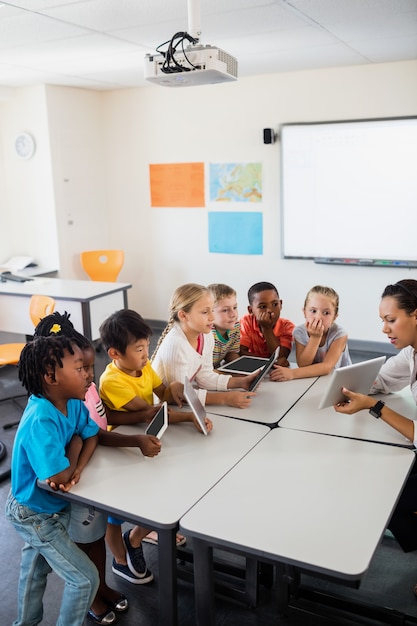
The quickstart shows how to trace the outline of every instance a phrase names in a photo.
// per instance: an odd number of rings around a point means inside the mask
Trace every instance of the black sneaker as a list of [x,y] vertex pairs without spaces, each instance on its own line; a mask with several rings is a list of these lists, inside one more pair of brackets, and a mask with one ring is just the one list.
[[135,574],[129,569],[128,565],[118,564],[113,558],[112,569],[113,573],[123,578],[129,582],[135,584],[145,584],[153,580],[153,576],[151,572],[146,569],[145,575],[140,577]]
[[126,549],[126,558],[130,571],[145,582],[149,582],[153,579],[153,575],[148,569],[144,558],[142,546],[135,548],[131,545],[129,538],[130,529],[123,534],[123,539]]

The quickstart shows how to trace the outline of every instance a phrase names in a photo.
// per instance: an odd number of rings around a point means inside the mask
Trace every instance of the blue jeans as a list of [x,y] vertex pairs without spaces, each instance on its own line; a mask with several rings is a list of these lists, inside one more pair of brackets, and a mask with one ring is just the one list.
[[48,574],[53,570],[64,580],[65,584],[60,611],[56,624],[60,626],[81,626],[98,589],[99,579],[96,567],[90,560],[75,544],[70,538],[67,531],[70,517],[70,507],[54,514],[38,513],[18,503],[10,491],[6,504],[6,516],[26,543],[22,549],[18,596],[18,617],[13,626],[34,626],[43,620],[43,600]]

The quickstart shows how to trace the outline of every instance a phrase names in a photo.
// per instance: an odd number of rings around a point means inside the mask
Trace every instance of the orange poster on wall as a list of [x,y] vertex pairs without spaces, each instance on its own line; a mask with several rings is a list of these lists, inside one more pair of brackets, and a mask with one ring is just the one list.
[[205,207],[204,180],[204,163],[195,163],[155,164],[150,164],[150,181],[151,203],[152,207]]

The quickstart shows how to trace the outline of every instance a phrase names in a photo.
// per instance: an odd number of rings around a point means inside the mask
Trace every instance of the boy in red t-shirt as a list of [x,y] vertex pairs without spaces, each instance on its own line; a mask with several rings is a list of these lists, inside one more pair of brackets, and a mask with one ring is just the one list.
[[279,347],[279,355],[277,364],[285,367],[289,367],[288,357],[292,348],[294,323],[288,320],[280,318],[282,303],[276,288],[271,282],[260,282],[253,285],[248,292],[249,305],[247,314],[242,317],[240,322],[241,328],[241,354],[267,358]]

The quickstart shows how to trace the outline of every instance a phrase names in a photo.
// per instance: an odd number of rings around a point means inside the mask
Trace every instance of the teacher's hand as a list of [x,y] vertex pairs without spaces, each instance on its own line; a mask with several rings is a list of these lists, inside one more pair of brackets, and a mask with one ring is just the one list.
[[335,411],[346,414],[353,414],[361,410],[368,409],[375,405],[375,400],[370,397],[366,395],[353,392],[343,387],[341,392],[346,396],[346,400],[340,402],[334,406]]

